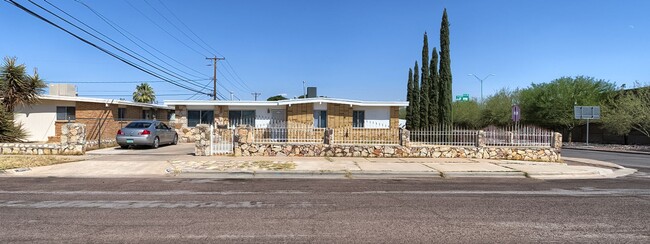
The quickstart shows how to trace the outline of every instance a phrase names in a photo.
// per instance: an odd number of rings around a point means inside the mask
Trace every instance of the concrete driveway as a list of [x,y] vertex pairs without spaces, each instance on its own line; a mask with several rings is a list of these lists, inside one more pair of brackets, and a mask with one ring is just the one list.
[[143,148],[133,149],[109,148],[90,151],[84,157],[86,160],[76,162],[47,166],[33,168],[28,171],[12,173],[11,176],[20,177],[123,177],[159,177],[167,175],[168,170],[172,168],[169,160],[188,160],[193,158],[194,146],[193,142],[184,144],[162,146],[156,149]]

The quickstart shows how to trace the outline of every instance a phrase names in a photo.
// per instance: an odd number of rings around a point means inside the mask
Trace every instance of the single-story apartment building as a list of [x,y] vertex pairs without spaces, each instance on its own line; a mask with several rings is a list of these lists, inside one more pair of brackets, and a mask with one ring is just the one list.
[[142,119],[154,119],[165,121],[173,119],[173,108],[164,105],[139,103],[121,100],[83,97],[74,96],[40,95],[40,103],[27,106],[19,106],[14,109],[14,122],[23,125],[23,129],[28,133],[27,140],[31,142],[59,142],[62,125],[69,122],[81,123],[86,125],[87,141],[114,141],[116,132],[130,121]]
[[192,128],[199,124],[211,124],[218,128],[227,128],[241,124],[245,124],[257,128],[282,127],[295,127],[299,126],[315,128],[324,128],[387,129],[399,129],[399,108],[408,106],[408,102],[402,101],[365,101],[318,97],[312,98],[294,99],[275,101],[235,101],[213,100],[166,100],[164,104],[175,109],[175,127],[179,134],[181,141],[188,142],[193,141]]

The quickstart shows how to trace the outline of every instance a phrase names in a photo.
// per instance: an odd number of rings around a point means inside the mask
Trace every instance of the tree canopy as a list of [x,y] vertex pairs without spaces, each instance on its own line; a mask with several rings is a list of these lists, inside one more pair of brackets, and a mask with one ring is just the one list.
[[11,142],[22,141],[27,135],[20,124],[17,125],[13,120],[13,112],[15,107],[20,106],[27,106],[39,102],[39,94],[41,94],[46,86],[35,70],[33,75],[26,75],[26,66],[23,64],[17,64],[15,57],[5,57],[4,62],[0,68],[0,91],[2,94],[2,106],[0,106],[0,142]]
[[637,130],[650,138],[650,86],[645,87],[639,87],[629,90],[621,91],[609,97],[605,106],[602,107],[602,113],[601,120],[604,129],[618,135],[627,135],[633,130]]
[[285,100],[289,99],[281,95],[274,95],[276,96],[272,96],[268,98],[267,97],[267,101],[276,101]]
[[133,94],[133,100],[134,102],[147,103],[152,103],[154,102],[156,98],[155,93],[152,87],[147,83],[142,83],[139,85],[137,85],[135,90]]

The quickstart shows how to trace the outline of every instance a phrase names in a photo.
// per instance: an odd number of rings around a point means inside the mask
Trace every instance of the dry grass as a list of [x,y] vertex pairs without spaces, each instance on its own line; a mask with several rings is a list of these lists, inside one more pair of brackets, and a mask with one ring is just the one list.
[[76,160],[68,157],[66,157],[47,155],[8,155],[6,156],[0,156],[0,170],[12,169],[17,168],[26,168],[51,165],[70,162],[74,161]]

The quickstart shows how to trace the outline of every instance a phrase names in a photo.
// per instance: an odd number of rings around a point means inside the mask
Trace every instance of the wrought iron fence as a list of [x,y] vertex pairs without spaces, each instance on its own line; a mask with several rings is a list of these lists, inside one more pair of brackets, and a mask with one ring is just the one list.
[[447,126],[437,126],[435,127],[411,130],[410,133],[410,141],[412,145],[435,145],[458,146],[477,146],[479,130],[471,130],[463,128]]
[[533,126],[525,126],[515,125],[517,126],[504,127],[500,128],[496,127],[488,127],[484,129],[485,137],[485,146],[515,146],[538,147],[550,146],[553,139],[553,131]]

